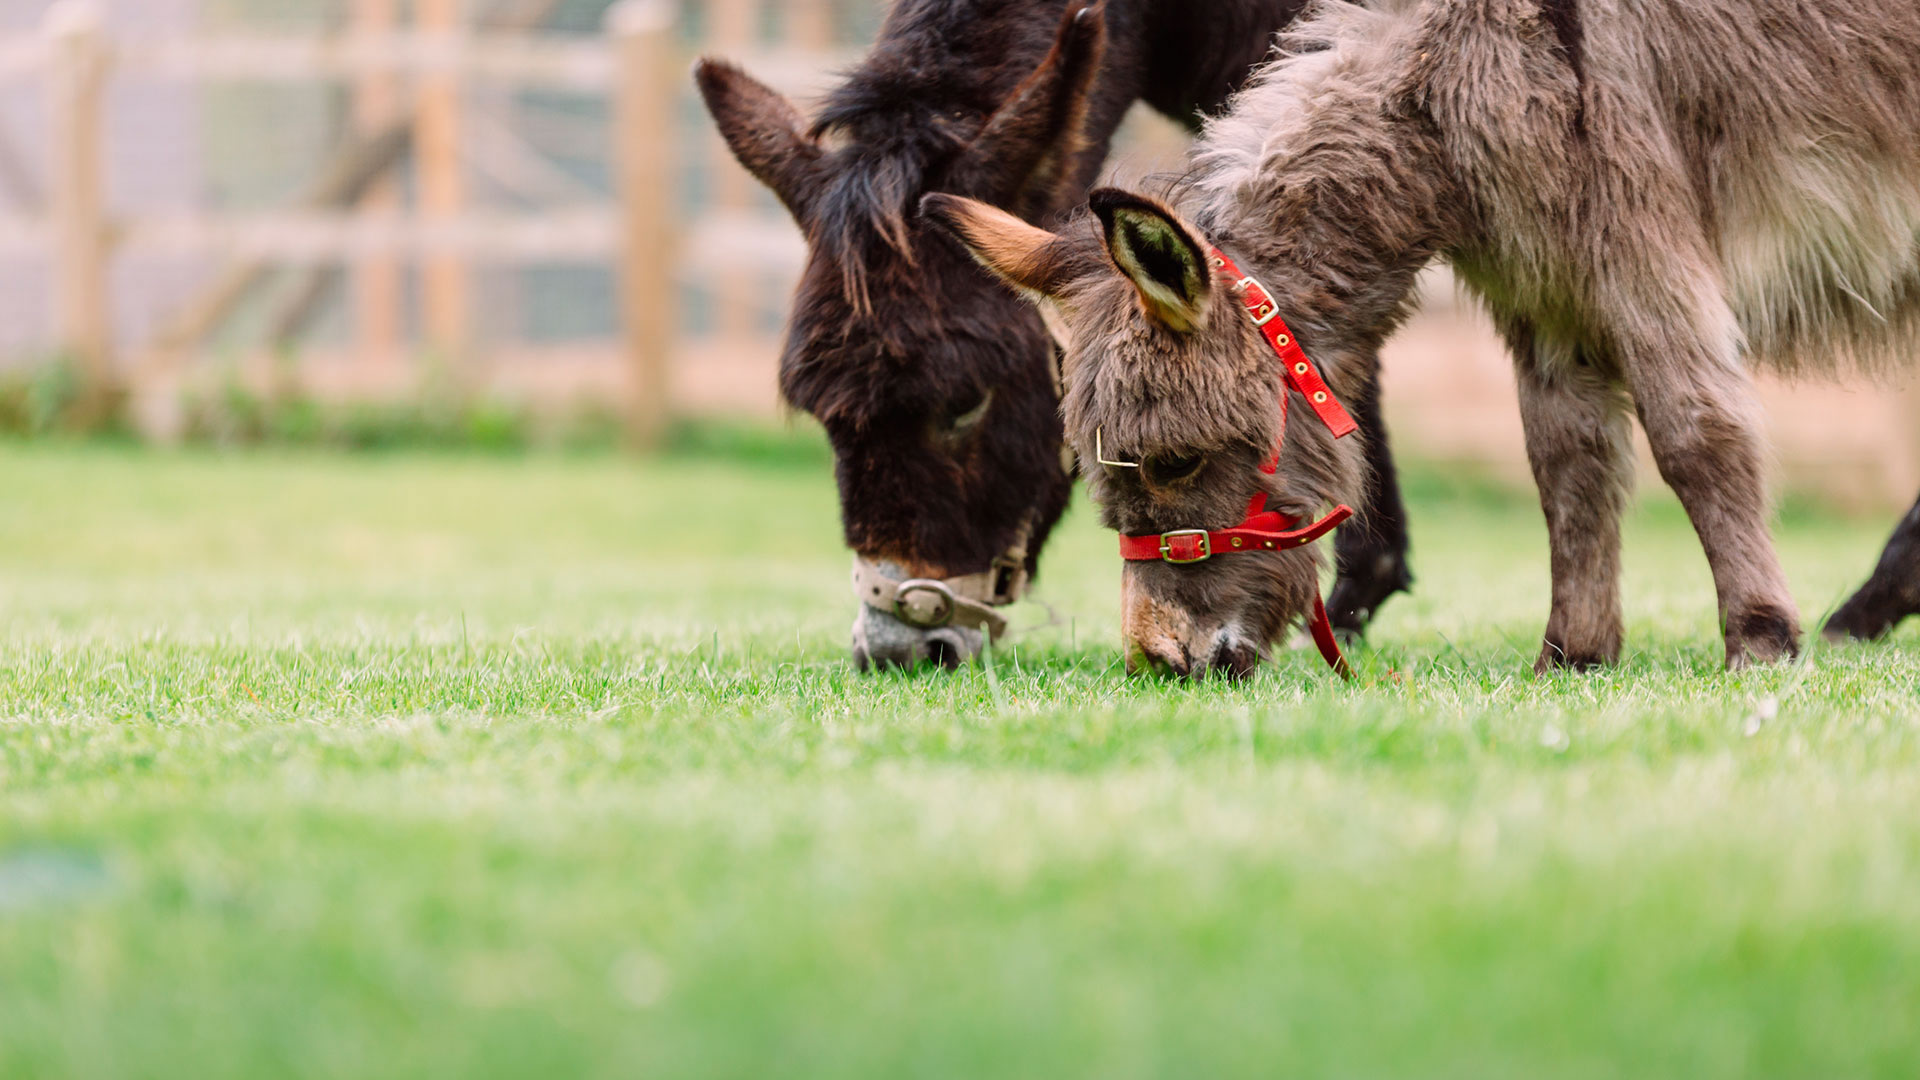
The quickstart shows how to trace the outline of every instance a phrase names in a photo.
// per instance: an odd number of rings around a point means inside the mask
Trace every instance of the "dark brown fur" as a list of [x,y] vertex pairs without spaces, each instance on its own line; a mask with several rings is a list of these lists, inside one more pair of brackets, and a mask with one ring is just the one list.
[[1920,501],[1916,503],[1893,534],[1870,581],[1830,618],[1823,632],[1831,639],[1875,640],[1882,637],[1907,618],[1920,613]]

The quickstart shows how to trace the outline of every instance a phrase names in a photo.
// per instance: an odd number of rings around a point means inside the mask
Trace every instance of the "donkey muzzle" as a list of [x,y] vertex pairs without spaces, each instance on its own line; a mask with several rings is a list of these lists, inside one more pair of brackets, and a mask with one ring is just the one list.
[[851,586],[861,605],[851,633],[855,664],[863,670],[878,666],[912,667],[928,659],[952,669],[978,655],[987,639],[1000,640],[1007,632],[1007,619],[996,609],[1015,602],[1025,593],[1026,583],[1024,553],[1017,559],[1003,556],[986,572],[941,579],[901,577],[895,565],[855,558]]
[[979,655],[985,644],[985,636],[978,630],[952,625],[931,629],[911,625],[886,612],[862,605],[855,618],[851,634],[851,648],[856,667],[862,671],[889,668],[910,669],[929,662],[950,670],[956,669]]

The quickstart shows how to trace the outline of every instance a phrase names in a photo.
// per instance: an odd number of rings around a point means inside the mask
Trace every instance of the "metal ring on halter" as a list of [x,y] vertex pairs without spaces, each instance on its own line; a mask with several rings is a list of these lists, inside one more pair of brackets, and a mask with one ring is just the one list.
[[[894,578],[882,565],[855,555],[851,582],[854,594],[866,607],[917,628],[931,630],[950,626],[981,631],[997,641],[1008,633],[1007,619],[995,609],[1024,599],[1029,585],[1027,546],[1032,533],[1030,520],[1022,524],[1010,548],[994,559],[986,570],[944,579]],[[935,607],[926,619],[916,616],[908,601],[932,595]]]
[[[904,622],[923,629],[934,629],[946,626],[952,622],[957,606],[957,599],[951,588],[943,581],[931,579],[910,579],[899,583],[894,599],[894,613]],[[915,613],[909,602],[911,596],[917,593],[933,593],[939,601],[932,616],[924,618]]]

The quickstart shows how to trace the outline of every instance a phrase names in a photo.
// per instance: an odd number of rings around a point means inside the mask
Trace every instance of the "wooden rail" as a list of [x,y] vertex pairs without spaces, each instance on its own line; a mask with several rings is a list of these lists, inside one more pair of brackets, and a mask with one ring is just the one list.
[[[259,267],[356,266],[363,345],[398,354],[400,260],[421,264],[426,341],[441,356],[454,360],[467,349],[472,300],[467,268],[472,262],[597,261],[620,266],[629,409],[636,441],[656,439],[670,411],[666,373],[672,346],[676,258],[672,181],[675,81],[683,75],[668,0],[626,0],[612,9],[604,39],[468,31],[461,0],[414,0],[415,27],[402,29],[394,0],[358,0],[353,32],[331,39],[243,35],[117,38],[90,0],[63,0],[50,10],[39,36],[0,39],[0,83],[38,80],[48,88],[52,198],[43,215],[0,217],[0,254],[49,257],[54,269],[57,343],[85,379],[88,409],[104,409],[116,389],[131,391],[142,423],[160,437],[178,433],[180,384],[198,349],[260,279]],[[193,82],[342,82],[355,88],[360,126],[373,136],[410,111],[420,206],[408,213],[379,174],[406,157],[406,144],[343,167],[335,181],[321,180],[303,207],[278,212],[218,215],[192,212],[116,219],[106,203],[106,89],[123,75]],[[463,159],[465,87],[492,83],[610,95],[617,107],[617,197],[599,203],[514,215],[475,211],[466,197]],[[154,339],[127,347],[130,364],[116,365],[111,285],[116,258],[130,255],[184,256],[215,260],[229,267]]]
[[677,201],[671,164],[677,156],[661,149],[672,144],[674,94],[668,73],[674,69],[670,40],[671,11],[664,2],[616,7],[609,24],[622,69],[636,74],[621,84],[615,99],[616,162],[619,179],[618,201],[624,209],[618,233],[622,249],[619,296],[627,331],[626,349],[628,397],[627,408],[629,441],[642,447],[656,443],[665,431],[671,413],[670,361],[677,336],[677,250],[673,208]]
[[102,131],[108,57],[102,41],[97,12],[90,7],[58,6],[49,14],[46,30],[54,65],[49,78],[56,130],[62,135],[53,149],[51,223],[60,254],[56,269],[59,330],[64,350],[77,364],[86,384],[82,410],[84,419],[97,420],[104,409],[111,376],[111,314],[107,291],[112,253],[106,217]]
[[[117,392],[131,394],[139,423],[157,437],[179,433],[178,399],[212,337],[276,271],[296,271],[299,283],[269,316],[274,342],[296,340],[322,300],[328,273],[345,268],[355,348],[369,364],[407,365],[403,267],[420,267],[420,344],[456,368],[473,347],[473,264],[609,264],[617,269],[622,396],[637,444],[655,440],[673,414],[672,355],[685,346],[679,301],[688,285],[722,296],[714,281],[750,279],[756,295],[778,295],[803,265],[805,246],[708,131],[699,138],[707,195],[703,212],[685,221],[680,190],[689,55],[674,26],[681,0],[622,0],[595,37],[528,31],[538,14],[475,25],[468,0],[351,0],[343,33],[324,37],[246,33],[117,35],[94,0],[58,0],[37,34],[0,36],[0,87],[31,81],[47,88],[50,172],[45,205],[0,212],[0,258],[47,259],[56,293],[55,344],[84,377],[91,407],[106,409]],[[189,83],[337,84],[350,94],[350,141],[297,199],[273,211],[116,214],[107,202],[107,91],[121,78]],[[531,211],[501,212],[475,205],[468,188],[467,164],[499,150],[501,135],[468,99],[505,88],[606,96],[611,108],[612,193],[585,197],[570,177],[520,153],[518,176],[556,200]],[[704,7],[708,49],[738,60],[775,87],[803,96],[857,56],[834,45],[836,0],[692,0]],[[204,261],[214,272],[204,288],[139,341],[115,341],[114,267],[127,257]],[[735,358],[772,354],[765,313],[714,303],[718,342],[701,344],[701,353]],[[410,161],[415,183],[401,186],[394,174]]]
[[[582,41],[578,36],[405,31],[321,38],[275,35],[165,36],[111,41],[112,67],[126,74],[201,82],[311,83],[318,81],[353,81],[370,74],[393,73],[457,75],[461,80],[590,92],[612,90],[619,78],[613,50],[601,41]],[[98,21],[92,4],[67,1],[54,7],[45,24],[49,39],[17,38],[0,43],[0,83],[41,79],[57,61],[57,33]]]

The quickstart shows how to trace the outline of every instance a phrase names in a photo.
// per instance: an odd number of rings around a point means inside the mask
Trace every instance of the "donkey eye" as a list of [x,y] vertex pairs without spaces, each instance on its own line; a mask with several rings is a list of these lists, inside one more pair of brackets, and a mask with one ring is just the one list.
[[987,415],[993,400],[993,391],[989,390],[979,398],[978,402],[950,419],[948,423],[948,430],[956,434],[964,433],[979,423]]
[[1170,484],[1190,478],[1204,465],[1204,458],[1198,455],[1176,455],[1152,458],[1148,463],[1148,473],[1155,484]]

